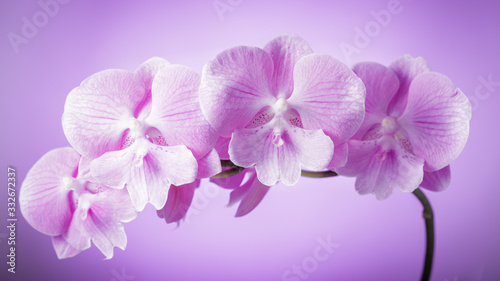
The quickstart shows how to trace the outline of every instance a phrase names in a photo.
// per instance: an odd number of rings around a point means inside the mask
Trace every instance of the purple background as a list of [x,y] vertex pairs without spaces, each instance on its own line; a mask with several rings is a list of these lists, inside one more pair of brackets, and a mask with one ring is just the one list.
[[[161,56],[172,62],[187,65],[198,71],[221,50],[238,45],[261,46],[281,33],[295,33],[307,40],[315,52],[327,53],[349,64],[369,60],[387,64],[405,53],[424,57],[434,70],[446,75],[469,96],[474,108],[469,140],[463,153],[452,165],[452,182],[449,189],[441,193],[426,192],[434,207],[436,219],[436,250],[432,280],[500,280],[500,243],[498,166],[500,133],[498,129],[500,85],[486,88],[480,80],[489,78],[500,83],[500,1],[419,1],[401,0],[399,14],[392,14],[390,22],[378,30],[373,29],[366,47],[355,43],[356,28],[370,27],[374,18],[371,12],[386,9],[390,1],[314,1],[296,0],[280,1],[220,0],[219,3],[233,3],[232,9],[219,16],[213,6],[214,1],[93,1],[72,1],[59,7],[59,11],[15,52],[7,36],[10,31],[22,36],[23,19],[44,21],[38,1],[3,1],[0,8],[1,122],[0,154],[1,158],[0,223],[1,280],[133,280],[116,278],[124,272],[138,280],[282,280],[283,273],[295,264],[307,263],[319,244],[318,239],[330,239],[339,246],[310,273],[307,280],[419,280],[423,262],[425,237],[421,206],[413,195],[397,191],[386,201],[377,201],[374,196],[359,196],[354,190],[354,180],[345,178],[315,180],[303,178],[295,187],[276,186],[250,215],[235,220],[236,206],[226,208],[229,192],[204,183],[197,195],[196,207],[190,211],[189,220],[179,227],[165,224],[150,206],[134,221],[125,225],[128,237],[126,251],[116,250],[114,259],[108,260],[94,247],[71,259],[58,260],[48,237],[31,228],[17,210],[17,274],[8,274],[6,265],[7,165],[17,167],[18,189],[28,170],[42,155],[52,149],[68,145],[60,125],[66,94],[92,73],[109,68],[133,70],[151,56]],[[348,59],[339,47],[344,42],[360,49]]]

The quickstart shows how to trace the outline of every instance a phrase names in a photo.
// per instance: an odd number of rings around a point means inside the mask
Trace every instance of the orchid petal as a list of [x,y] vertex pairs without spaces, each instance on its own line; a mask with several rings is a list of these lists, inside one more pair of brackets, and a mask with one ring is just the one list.
[[198,160],[198,172],[197,177],[198,179],[205,178],[209,178],[221,172],[222,170],[220,159],[217,152],[215,148],[205,155],[205,156]]
[[194,195],[195,189],[200,186],[200,180],[197,180],[191,183],[179,186],[172,185],[169,190],[168,195],[167,201],[163,208],[157,211],[158,216],[165,219],[166,223],[179,222],[183,218],[184,218],[191,204]]
[[205,116],[219,134],[225,137],[230,137],[232,132],[236,129],[245,127],[262,108],[267,105],[272,104],[275,99],[270,87],[270,81],[273,71],[273,63],[269,54],[260,48],[242,46],[233,48],[225,51],[220,54],[213,60],[206,64],[202,73],[200,89],[200,98],[201,108]]
[[382,200],[388,198],[392,193],[394,188],[398,188],[403,191],[407,192],[411,192],[417,188],[422,181],[423,177],[423,159],[417,157],[407,152],[397,144],[393,142],[393,148],[385,149],[379,145],[380,141],[365,141],[349,140],[349,155],[347,163],[344,167],[337,169],[340,174],[346,176],[357,176],[355,186],[357,191],[361,194],[365,194],[372,193],[376,195],[377,199]]
[[297,110],[300,115],[304,129],[321,129],[333,139],[334,143],[340,143],[345,141],[353,135],[362,123],[364,114],[364,110],[365,88],[362,81],[344,64],[329,56],[317,54],[311,54],[302,58],[296,63],[294,71],[294,80],[295,84],[293,93],[289,100],[290,106]]
[[20,206],[23,216],[32,227],[46,235],[57,236],[65,232],[70,223],[72,214],[70,203],[70,189],[66,187],[69,182],[73,180],[76,175],[80,156],[73,148],[66,147],[52,150],[41,157],[29,171],[21,187],[20,194]]
[[[258,179],[264,184],[270,186],[274,185],[278,180],[289,186],[296,184],[300,177],[301,171],[301,167],[315,171],[325,169],[330,162],[333,154],[333,141],[320,130],[306,130],[296,127],[291,127],[281,135],[275,135],[274,130],[266,126],[260,128],[242,129],[234,131],[229,147],[229,152],[231,159],[236,165],[244,167],[250,167],[254,165],[257,172]],[[281,138],[282,144],[276,143],[276,138]]]
[[170,64],[168,61],[162,58],[158,57],[152,57],[146,61],[136,70],[136,74],[141,78],[145,85],[145,91],[147,92],[151,92],[153,81],[157,72]]
[[354,66],[353,70],[363,82],[366,88],[365,116],[361,126],[353,137],[352,139],[365,140],[367,134],[374,125],[380,124],[384,117],[388,116],[388,107],[391,101],[395,96],[399,88],[399,79],[392,70],[378,63],[361,63]]
[[[74,216],[67,234],[64,234],[64,238],[75,248],[81,250],[87,249],[90,245],[91,240],[108,259],[112,257],[114,247],[125,249],[127,239],[123,227],[120,222],[127,222],[132,220],[137,216],[129,196],[126,190],[117,190],[108,188],[102,192],[95,194],[86,193],[79,196],[78,210],[74,214],[85,213],[85,216]],[[87,204],[90,207],[86,208]]]
[[133,73],[121,70],[107,70],[95,74],[83,81],[81,85],[70,92],[67,98],[62,119],[64,133],[72,146],[82,155],[92,159],[100,156],[107,151],[120,149],[124,132],[129,128],[128,122],[134,115],[137,106],[143,99],[145,94],[144,85],[140,78]]
[[69,244],[61,235],[57,236],[53,236],[52,238],[52,242],[53,246],[58,258],[61,259],[73,257],[80,253],[81,251],[76,249]]
[[[279,180],[280,176],[278,154],[278,147],[273,142],[275,135],[273,129],[268,126],[264,126],[260,128],[244,129],[238,129],[233,134],[229,146],[229,153],[231,161],[235,164],[242,167],[250,167],[255,166],[259,179],[267,185],[273,185]],[[296,158],[294,158],[296,166],[298,166],[298,162]]]
[[273,91],[277,97],[289,98],[293,91],[293,70],[297,61],[304,56],[312,53],[312,50],[305,40],[295,35],[283,35],[274,39],[265,46],[264,50],[269,53],[273,61],[274,69],[271,82]]
[[413,80],[419,75],[430,71],[429,65],[427,63],[424,59],[420,57],[414,58],[409,55],[404,55],[392,63],[388,68],[392,69],[399,79],[400,85],[399,91],[397,93],[394,97],[389,106],[389,110],[388,114],[391,116],[398,117],[403,113],[406,107],[408,99],[408,94],[410,86]]
[[219,137],[216,143],[214,148],[216,149],[220,159],[223,159],[228,160],[230,157],[228,153],[229,145],[231,138],[227,138],[220,136],[222,137]]
[[141,111],[137,113],[137,120],[143,120],[150,114],[151,108],[151,91],[154,78],[157,72],[161,69],[170,64],[167,60],[159,57],[153,57],[144,62],[136,71],[136,73],[141,79],[144,83],[145,89],[146,94],[144,99],[138,107]]
[[336,168],[342,167],[346,164],[348,157],[348,142],[344,142],[334,146],[334,149],[333,156],[327,168],[330,170],[334,170]]
[[263,184],[255,177],[251,182],[251,184],[244,196],[238,208],[235,216],[240,217],[245,215],[252,211],[262,200],[270,188],[270,187]]
[[[233,186],[233,191],[231,191],[229,201],[227,206],[231,206],[238,202],[240,202],[245,195],[248,191],[254,180],[257,180],[257,176],[254,168],[250,168],[244,171],[249,171],[247,172],[243,172],[239,174],[245,174],[250,175],[248,179],[244,184],[238,183],[238,185]],[[242,179],[243,182],[243,176],[241,179]]]
[[168,65],[158,71],[153,82],[152,91],[152,107],[150,115],[146,120],[148,124],[157,128],[162,134],[166,142],[169,146],[182,145],[186,145],[193,153],[196,158],[200,158],[209,152],[214,146],[218,136],[210,124],[205,118],[201,110],[199,102],[198,90],[200,82],[200,75],[193,70],[185,66],[177,65]]
[[197,170],[197,164],[196,160],[189,149],[184,146],[179,146],[167,147],[155,145],[146,140],[140,140],[130,147],[122,151],[109,152],[91,162],[91,169],[95,178],[107,185],[114,186],[122,186],[126,183],[133,203],[137,211],[142,211],[148,201],[158,209],[163,207],[167,199],[168,190],[171,184],[181,185],[195,181]]
[[452,161],[457,158],[463,149],[467,140],[469,132],[469,123],[471,116],[471,105],[468,99],[460,90],[455,88],[451,81],[446,76],[436,73],[431,72],[420,75],[414,79],[409,89],[408,104],[405,111],[399,120],[399,122],[406,133],[408,138],[412,145],[414,154],[426,160],[425,171],[432,171],[441,169],[448,165]]
[[420,187],[433,191],[443,191],[448,188],[449,185],[451,180],[451,176],[450,165],[448,165],[441,169],[433,172],[430,172],[424,171],[424,175],[422,183],[421,182]]
[[113,257],[113,248],[118,247],[124,250],[127,243],[127,238],[123,227],[121,223],[110,218],[100,212],[94,212],[91,210],[86,218],[82,219],[77,216],[73,217],[68,233],[63,236],[69,244],[78,249],[81,247],[84,249],[90,247],[90,239],[98,249],[109,259]]

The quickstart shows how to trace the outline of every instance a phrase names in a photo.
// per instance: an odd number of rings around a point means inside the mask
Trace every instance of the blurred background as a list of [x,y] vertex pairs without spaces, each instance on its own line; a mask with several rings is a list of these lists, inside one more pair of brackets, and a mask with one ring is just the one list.
[[[124,225],[129,239],[126,251],[116,249],[113,259],[108,260],[94,247],[69,260],[58,260],[48,237],[29,226],[17,208],[16,241],[16,274],[7,273],[7,166],[15,167],[17,175],[17,196],[22,181],[33,164],[49,150],[69,145],[62,131],[61,121],[66,95],[89,75],[105,69],[116,68],[133,71],[145,60],[154,56],[163,57],[173,63],[186,65],[200,72],[204,64],[225,49],[238,45],[263,46],[274,37],[284,33],[294,33],[304,38],[316,52],[332,55],[350,66],[361,61],[375,61],[386,65],[402,55],[423,56],[434,70],[447,75],[471,100],[473,111],[469,140],[462,154],[452,165],[452,181],[449,189],[441,193],[426,192],[434,208],[436,228],[435,259],[432,280],[440,281],[471,280],[500,280],[500,215],[498,170],[500,154],[499,142],[500,96],[500,1],[419,1],[403,0],[351,1],[289,0],[285,1],[215,0],[185,1],[103,1],[9,0],[0,3],[0,95],[0,167],[5,170],[0,173],[0,272],[1,280],[219,280],[419,280],[424,260],[425,232],[421,205],[413,195],[396,191],[388,200],[379,201],[373,196],[359,196],[354,189],[354,180],[342,177],[316,180],[304,178],[295,187],[275,186],[253,212],[243,218],[234,218],[237,206],[227,207],[229,192],[204,181],[198,192],[186,221],[179,226],[167,224],[158,218],[152,206],[148,206],[137,219]],[[321,251],[322,259],[315,258],[315,251]]]

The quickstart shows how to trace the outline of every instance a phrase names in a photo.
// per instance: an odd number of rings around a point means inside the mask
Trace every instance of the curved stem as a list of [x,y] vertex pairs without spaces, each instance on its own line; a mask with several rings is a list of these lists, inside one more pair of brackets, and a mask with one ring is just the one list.
[[423,281],[429,280],[432,268],[434,247],[434,220],[433,211],[431,206],[427,198],[423,192],[418,188],[412,192],[420,201],[424,208],[423,212],[423,216],[425,221],[426,229],[426,251],[425,258],[424,267],[421,279]]
[[237,167],[233,168],[230,169],[226,170],[225,170],[215,175],[211,177],[213,178],[224,178],[233,176],[243,171],[245,169],[242,167]]
[[[213,178],[223,178],[232,176],[237,174],[243,171],[246,168],[235,165],[232,161],[228,160],[221,160],[221,166],[224,167],[231,168],[231,169],[226,170],[212,177]],[[327,171],[315,172],[301,170],[301,176],[313,178],[317,178],[330,177],[337,176],[339,175],[335,172],[331,171]]]
[[301,173],[302,176],[307,177],[314,178],[318,178],[329,177],[338,176],[337,172],[329,171],[316,172],[306,171],[302,170]]

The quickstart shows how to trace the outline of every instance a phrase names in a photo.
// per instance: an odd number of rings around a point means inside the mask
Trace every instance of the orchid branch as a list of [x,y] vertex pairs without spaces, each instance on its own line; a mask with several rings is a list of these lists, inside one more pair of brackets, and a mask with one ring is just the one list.
[[423,212],[423,216],[425,221],[426,229],[426,251],[425,258],[424,267],[421,279],[423,281],[429,280],[432,268],[434,247],[434,224],[433,211],[429,201],[423,192],[418,188],[412,192],[420,201],[424,208]]
[[[212,178],[224,178],[228,177],[233,176],[243,171],[246,168],[235,165],[232,161],[228,160],[221,160],[221,166],[223,167],[232,168],[227,170],[223,171],[218,174],[213,176]],[[301,172],[301,176],[313,178],[317,178],[332,177],[337,176],[339,175],[335,172],[331,171],[325,171],[315,172],[302,170]]]
[[333,177],[339,175],[335,172],[331,171],[327,171],[315,172],[301,170],[301,175],[305,177],[316,178]]

